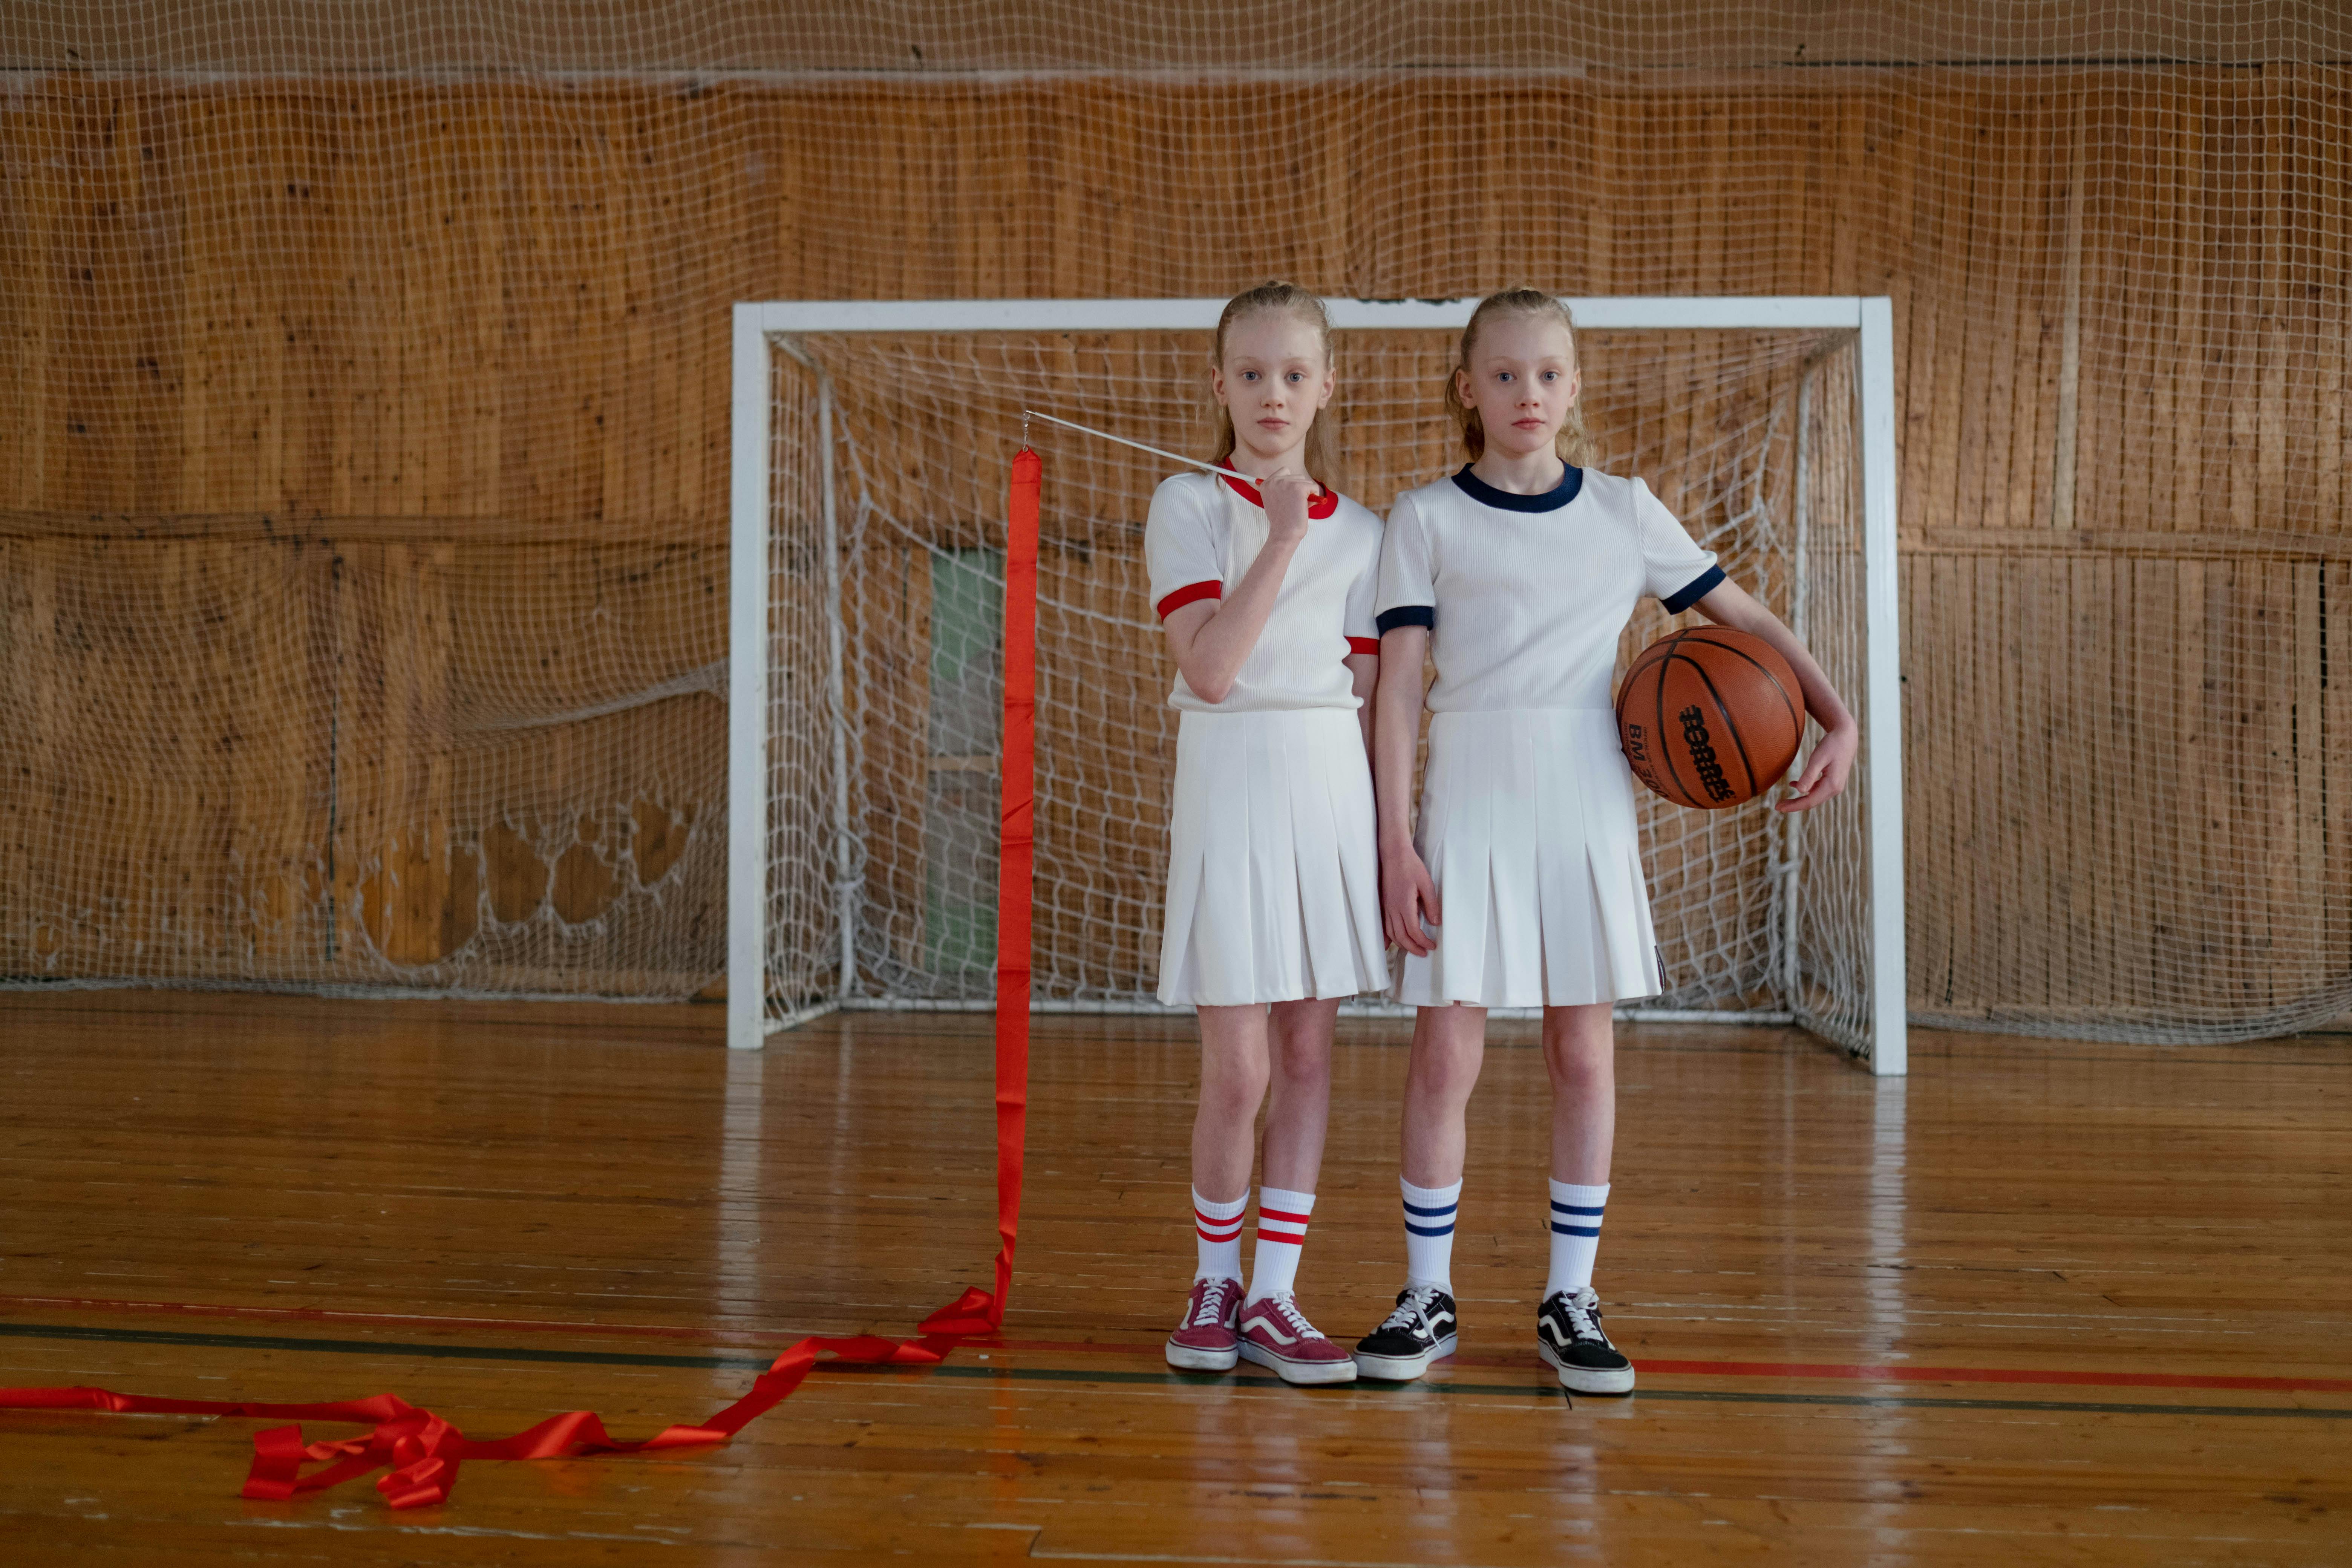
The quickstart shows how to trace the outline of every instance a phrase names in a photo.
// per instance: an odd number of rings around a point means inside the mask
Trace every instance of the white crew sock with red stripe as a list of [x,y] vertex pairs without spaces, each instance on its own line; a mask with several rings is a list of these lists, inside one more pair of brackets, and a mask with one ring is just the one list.
[[1293,1292],[1300,1255],[1315,1198],[1312,1194],[1261,1186],[1259,1192],[1258,1218],[1252,1275],[1244,1304],[1251,1305],[1270,1295]]
[[1205,1200],[1196,1188],[1192,1190],[1199,1259],[1195,1278],[1241,1279],[1240,1237],[1248,1200],[1246,1190],[1241,1197],[1223,1204]]

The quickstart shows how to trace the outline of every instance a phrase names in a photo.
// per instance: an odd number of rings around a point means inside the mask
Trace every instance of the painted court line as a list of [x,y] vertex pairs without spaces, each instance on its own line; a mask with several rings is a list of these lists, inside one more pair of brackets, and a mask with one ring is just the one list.
[[[758,1371],[769,1364],[762,1357],[737,1355],[678,1355],[199,1333],[34,1323],[0,1323],[0,1338],[385,1357],[404,1356],[507,1363],[564,1364]],[[1882,1409],[1939,1409],[2352,1420],[2352,1408],[2140,1404],[1794,1393],[1761,1390],[1722,1391],[1644,1389],[1636,1401]],[[1276,1379],[1220,1374],[974,1365],[951,1363],[920,1369],[834,1367],[820,1362],[824,1370],[879,1376],[1100,1385],[1215,1388],[1275,1388]],[[1558,1385],[1549,1376],[1525,1384],[1370,1383],[1323,1392],[1319,1396],[1555,1398]]]
[[1674,1375],[1868,1381],[1874,1383],[1971,1383],[2305,1393],[2352,1393],[2352,1379],[2343,1378],[2073,1371],[2063,1370],[1685,1361],[1643,1358],[1636,1363],[1642,1372]]
[[[1908,1365],[1664,1360],[1644,1356],[1636,1363],[1643,1373],[1733,1378],[1852,1381],[1895,1384],[1949,1383],[2288,1393],[2352,1394],[2352,1378],[2142,1373],[2054,1369],[1979,1368]],[[467,1329],[493,1332],[671,1339],[773,1345],[780,1350],[805,1337],[803,1331],[347,1311],[331,1309],[238,1306],[63,1297],[0,1296],[0,1310],[34,1308],[446,1330]],[[990,1338],[968,1342],[1014,1352],[1158,1357],[1159,1340],[1134,1342]],[[1453,1359],[1456,1367],[1516,1368],[1523,1358],[1471,1354]]]
[[79,1298],[0,1295],[0,1310],[36,1309],[326,1323],[370,1324],[425,1330],[472,1329],[492,1331],[642,1338],[667,1338],[773,1344],[780,1350],[807,1336],[802,1332],[698,1326],[626,1324],[446,1315],[384,1313],[316,1308],[292,1308]]
[[408,1342],[112,1329],[90,1326],[0,1322],[0,1337],[236,1350],[414,1357],[516,1363],[765,1370],[774,1358],[755,1355],[677,1355],[479,1346],[440,1342]]

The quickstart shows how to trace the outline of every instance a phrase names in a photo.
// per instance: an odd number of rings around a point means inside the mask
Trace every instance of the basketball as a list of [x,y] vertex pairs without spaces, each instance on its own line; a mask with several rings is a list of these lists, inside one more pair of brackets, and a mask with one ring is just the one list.
[[1615,703],[1622,749],[1635,774],[1652,792],[1679,805],[1718,811],[1745,804],[1784,778],[1798,753],[1805,723],[1801,688],[1787,661],[1760,637],[1730,628],[1710,626],[1676,631],[1650,645],[1631,665]]

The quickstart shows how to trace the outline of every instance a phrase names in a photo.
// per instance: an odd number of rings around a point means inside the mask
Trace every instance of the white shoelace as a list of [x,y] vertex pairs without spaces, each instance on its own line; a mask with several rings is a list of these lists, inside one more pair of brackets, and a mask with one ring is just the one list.
[[1580,1291],[1564,1292],[1562,1305],[1576,1338],[1605,1341],[1606,1337],[1599,1326],[1597,1299]]
[[1226,1315],[1226,1301],[1235,1289],[1234,1282],[1220,1280],[1202,1293],[1200,1306],[1190,1326],[1194,1328],[1217,1326],[1223,1323]]
[[1382,1331],[1393,1328],[1412,1329],[1417,1321],[1425,1331],[1429,1327],[1429,1312],[1440,1292],[1434,1286],[1410,1286],[1401,1299],[1396,1307],[1379,1327]]
[[1270,1306],[1284,1319],[1286,1325],[1300,1338],[1320,1339],[1325,1337],[1309,1323],[1297,1309],[1294,1297],[1286,1293],[1276,1293],[1262,1299],[1260,1306]]

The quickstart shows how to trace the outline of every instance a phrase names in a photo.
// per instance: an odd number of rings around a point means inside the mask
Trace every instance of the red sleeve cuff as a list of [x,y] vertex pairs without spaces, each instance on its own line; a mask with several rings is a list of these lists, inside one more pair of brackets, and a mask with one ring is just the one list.
[[1382,650],[1379,637],[1360,637],[1351,636],[1347,638],[1349,655],[1360,655],[1379,656]]
[[1220,599],[1222,595],[1222,583],[1218,581],[1205,581],[1192,584],[1175,589],[1157,602],[1156,614],[1163,619],[1176,608],[1205,599]]

